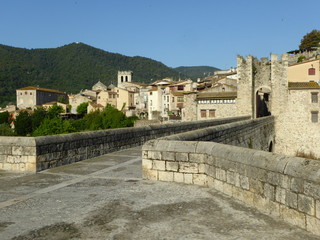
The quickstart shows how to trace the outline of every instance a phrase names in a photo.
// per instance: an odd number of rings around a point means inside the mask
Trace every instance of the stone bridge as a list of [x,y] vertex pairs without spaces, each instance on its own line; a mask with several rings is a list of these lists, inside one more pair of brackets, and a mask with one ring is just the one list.
[[0,165],[3,170],[10,170],[36,172],[46,169],[80,161],[123,149],[144,144],[142,150],[142,176],[146,179],[206,186],[219,191],[258,209],[263,212],[279,218],[287,222],[298,226],[314,234],[320,235],[320,179],[320,162],[301,158],[283,156],[271,153],[275,145],[274,118],[271,116],[252,120],[248,117],[241,117],[184,123],[168,124],[135,128],[121,129],[32,138],[0,138]]
[[258,209],[263,212],[280,218],[285,221],[298,226],[316,234],[320,234],[320,161],[279,155],[268,151],[272,151],[274,144],[274,121],[272,116],[251,120],[246,120],[178,134],[149,141],[143,147],[143,176],[147,179],[208,186],[217,190]]

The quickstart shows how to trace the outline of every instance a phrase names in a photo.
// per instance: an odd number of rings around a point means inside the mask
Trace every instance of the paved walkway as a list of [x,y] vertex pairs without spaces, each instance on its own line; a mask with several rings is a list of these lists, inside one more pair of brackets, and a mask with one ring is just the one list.
[[54,239],[172,239],[215,239],[219,240],[266,239],[288,239],[292,240],[303,239],[319,239],[305,231],[262,214],[212,189],[199,186],[141,180],[141,148],[134,148],[109,154],[99,157],[29,175],[0,172],[0,239],[43,239],[47,240]]

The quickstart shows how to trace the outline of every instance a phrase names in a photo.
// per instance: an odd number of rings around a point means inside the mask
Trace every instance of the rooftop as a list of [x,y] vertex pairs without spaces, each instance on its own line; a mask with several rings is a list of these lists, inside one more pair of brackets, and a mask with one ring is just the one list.
[[198,92],[197,97],[197,99],[233,99],[237,98],[237,92]]
[[31,86],[27,86],[29,87],[26,87],[18,89],[16,90],[34,90],[41,91],[50,92],[62,94],[66,94],[65,93],[58,90],[52,89],[43,88]]
[[291,89],[320,89],[320,87],[318,83],[314,82],[288,82],[289,91]]

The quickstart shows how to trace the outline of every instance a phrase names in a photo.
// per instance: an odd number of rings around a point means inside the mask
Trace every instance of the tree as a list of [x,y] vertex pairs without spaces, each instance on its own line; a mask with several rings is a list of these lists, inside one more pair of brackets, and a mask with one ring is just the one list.
[[78,114],[82,115],[83,116],[87,114],[87,108],[89,104],[88,102],[84,102],[86,103],[81,103],[77,108],[76,110]]
[[127,119],[124,113],[120,111],[114,107],[108,104],[105,109],[102,113],[103,128],[105,129],[112,128],[117,128],[126,127],[127,123]]
[[56,105],[52,105],[54,106],[49,107],[48,112],[47,114],[48,118],[52,119],[58,117],[60,113],[63,113],[64,111],[62,107],[63,106]]
[[9,125],[4,123],[5,124],[0,124],[0,136],[15,136],[15,134],[13,130],[11,129]]
[[305,35],[304,35],[300,45],[299,47],[302,51],[302,49],[306,49],[312,47],[320,47],[320,31],[318,30],[313,30]]
[[37,129],[33,132],[32,136],[42,136],[60,134],[69,133],[76,132],[76,131],[70,122],[66,120],[62,120],[61,118],[55,117],[57,118],[50,119],[46,118]]
[[57,99],[57,102],[64,103],[64,104],[68,104],[68,100],[66,96],[64,95],[59,95]]
[[0,115],[0,124],[5,124],[3,123],[9,124],[9,121],[10,115],[8,111],[4,111],[6,112],[1,112]]
[[26,111],[21,111],[14,122],[15,130],[16,134],[20,136],[25,136],[32,133],[32,119],[30,113]]
[[33,114],[31,115],[32,123],[32,131],[35,131],[41,124],[47,116],[47,110],[42,107],[40,107],[35,109]]

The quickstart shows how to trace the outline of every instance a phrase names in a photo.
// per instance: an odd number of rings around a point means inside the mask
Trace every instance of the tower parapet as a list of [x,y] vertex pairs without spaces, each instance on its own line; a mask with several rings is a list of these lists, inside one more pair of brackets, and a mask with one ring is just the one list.
[[132,78],[133,72],[131,71],[118,71],[118,87],[122,87],[121,86],[123,83],[132,82]]

